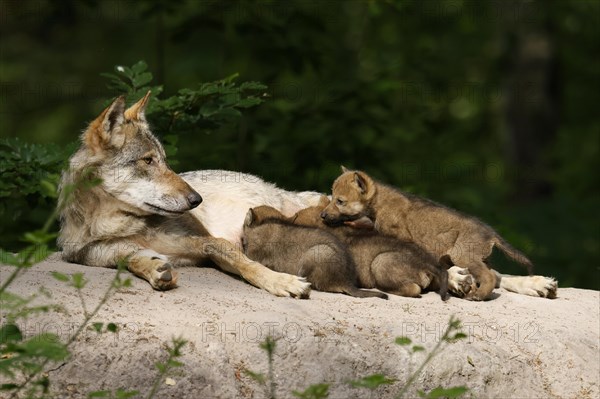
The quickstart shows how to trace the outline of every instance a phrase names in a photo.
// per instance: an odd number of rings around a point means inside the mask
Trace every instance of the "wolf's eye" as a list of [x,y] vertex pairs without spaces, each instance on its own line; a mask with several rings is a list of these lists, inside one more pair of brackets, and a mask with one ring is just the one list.
[[142,159],[147,165],[151,165],[154,161],[152,157],[144,157],[146,158],[142,158]]
[[344,205],[346,201],[343,200],[339,198],[337,199],[336,200],[336,204],[342,206]]

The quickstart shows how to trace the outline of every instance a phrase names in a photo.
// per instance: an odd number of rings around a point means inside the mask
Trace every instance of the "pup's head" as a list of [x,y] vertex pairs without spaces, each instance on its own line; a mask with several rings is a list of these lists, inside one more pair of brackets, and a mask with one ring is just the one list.
[[[244,221],[242,239],[242,245],[244,253],[248,253],[248,236],[251,235],[257,231],[256,227],[261,226],[264,222],[268,220],[285,218],[278,210],[268,206],[265,205],[253,208],[250,208],[247,213]],[[264,229],[262,233],[266,232]]]
[[332,191],[332,197],[331,201],[321,214],[322,219],[329,225],[337,225],[362,218],[363,216],[372,217],[371,207],[371,203],[376,193],[376,186],[374,182],[366,173],[359,171],[351,171],[342,166],[342,174],[334,181]]
[[82,165],[95,168],[97,177],[102,178],[101,189],[143,214],[159,214],[167,216],[176,216],[196,207],[201,203],[202,199],[185,181],[169,168],[164,149],[158,140],[151,132],[144,113],[150,97],[150,91],[143,98],[129,108],[125,110],[125,98],[119,97],[94,120],[89,125],[81,137],[82,148],[71,160],[71,170],[81,169]]
[[244,223],[244,228],[255,227],[260,225],[264,223],[268,219],[285,219],[285,217],[276,209],[266,205],[262,205],[248,210]]

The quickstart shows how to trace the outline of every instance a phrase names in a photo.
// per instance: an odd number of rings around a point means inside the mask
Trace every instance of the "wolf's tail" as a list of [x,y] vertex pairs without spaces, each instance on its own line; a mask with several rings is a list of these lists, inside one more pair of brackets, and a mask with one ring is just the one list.
[[384,293],[381,292],[373,291],[362,290],[355,287],[347,287],[342,291],[346,294],[355,297],[359,298],[363,298],[376,297],[384,299],[388,299],[388,295]]
[[528,273],[531,275],[533,274],[533,263],[521,252],[513,247],[501,237],[497,234],[492,240],[495,246],[501,250],[506,256],[519,263],[523,265],[527,268]]

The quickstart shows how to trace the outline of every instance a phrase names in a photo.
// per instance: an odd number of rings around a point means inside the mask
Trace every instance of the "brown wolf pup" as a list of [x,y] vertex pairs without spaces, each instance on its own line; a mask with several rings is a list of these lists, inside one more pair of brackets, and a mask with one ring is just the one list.
[[[531,273],[532,264],[522,253],[512,247],[489,226],[473,217],[467,216],[429,200],[412,195],[375,181],[362,171],[349,171],[343,168],[343,173],[333,183],[331,202],[322,213],[321,217],[329,224],[337,224],[344,221],[357,220],[366,216],[374,221],[377,230],[384,234],[415,242],[438,258],[448,254],[453,264],[468,268],[476,281],[466,296],[467,300],[483,300],[488,298],[497,283],[497,274],[485,263],[495,245],[509,257],[526,266]],[[538,276],[531,276],[540,278],[541,287],[535,291],[541,296],[552,297],[556,295],[556,281]]]
[[358,286],[362,288],[375,288],[388,293],[409,297],[419,297],[423,290],[428,289],[434,290],[439,289],[439,294],[443,300],[448,299],[448,275],[445,269],[448,262],[445,258],[440,260],[441,267],[431,255],[412,242],[399,240],[393,237],[383,235],[374,230],[372,221],[366,217],[346,223],[351,226],[340,225],[334,228],[323,223],[320,215],[330,201],[324,195],[319,205],[301,210],[293,216],[288,218],[274,208],[267,206],[256,207],[252,211],[253,218],[256,224],[268,220],[277,220],[290,223],[295,225],[322,229],[336,236],[341,242],[345,244],[354,262],[358,279]]
[[[232,241],[211,236],[207,227],[222,219],[219,215],[233,212],[227,207],[221,206],[220,214],[194,213],[202,201],[201,196],[184,179],[169,168],[162,145],[152,133],[143,113],[149,99],[149,93],[126,111],[124,97],[119,97],[90,124],[81,137],[81,148],[71,157],[69,167],[63,174],[61,185],[61,198],[59,202],[61,229],[58,240],[65,260],[91,266],[116,267],[119,260],[127,258],[129,270],[150,283],[155,289],[164,290],[174,288],[177,282],[176,265],[198,265],[208,262],[214,263],[225,271],[239,275],[252,284],[276,295],[300,297],[309,295],[310,285],[298,276],[275,272],[246,257]],[[101,180],[100,184],[90,188],[82,188],[78,181],[93,178]],[[190,180],[204,181],[202,173],[188,174]],[[276,192],[275,186],[262,184],[263,191]],[[213,194],[226,184],[212,184]],[[229,196],[240,201],[247,195],[241,194]],[[220,211],[217,203],[209,207],[214,212]],[[259,186],[256,180],[245,185]],[[291,195],[287,196],[296,198],[304,194]]]
[[[358,289],[356,285],[357,280],[356,269],[351,256],[347,252],[346,247],[334,236],[325,231],[313,228],[296,226],[282,219],[265,217],[256,218],[254,209],[250,209],[244,222],[243,245],[245,254],[250,258],[260,262],[273,270],[305,277],[315,289],[322,291],[341,293],[360,298],[375,297],[387,299],[387,295],[380,292],[366,291]],[[278,211],[270,207],[262,206],[268,208]]]

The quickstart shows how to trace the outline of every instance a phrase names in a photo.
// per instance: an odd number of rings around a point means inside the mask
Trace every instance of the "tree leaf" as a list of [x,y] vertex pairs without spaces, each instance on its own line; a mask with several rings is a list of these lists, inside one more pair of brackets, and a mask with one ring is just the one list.
[[18,326],[14,324],[5,324],[0,327],[0,344],[4,344],[10,342],[21,341],[23,338],[22,334]]
[[64,274],[54,271],[50,274],[57,280],[63,282],[67,282],[70,280],[68,276]]
[[396,344],[404,346],[409,345],[412,343],[411,339],[407,337],[398,337],[394,340]]
[[428,399],[449,398],[449,399],[453,398],[457,398],[461,396],[467,392],[468,388],[461,386],[455,386],[457,387],[446,388],[438,387],[423,396]]
[[396,380],[387,377],[381,374],[374,374],[369,376],[361,378],[362,379],[350,381],[349,384],[354,387],[358,388],[358,387],[371,389],[372,390],[377,388],[381,385],[386,385],[393,384]]
[[303,399],[321,399],[329,397],[329,384],[323,383],[319,384],[314,384],[310,386],[302,392],[293,390],[292,394],[297,397]]

